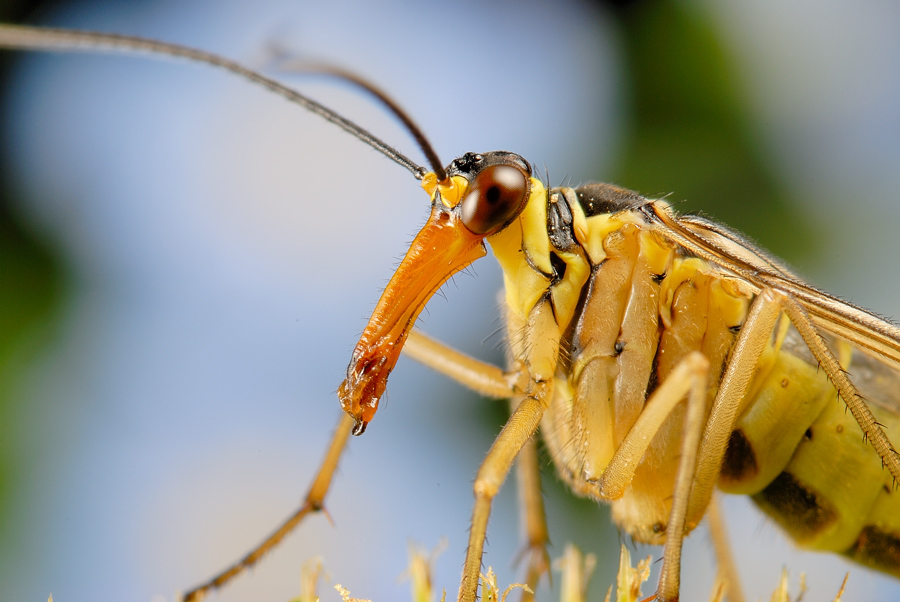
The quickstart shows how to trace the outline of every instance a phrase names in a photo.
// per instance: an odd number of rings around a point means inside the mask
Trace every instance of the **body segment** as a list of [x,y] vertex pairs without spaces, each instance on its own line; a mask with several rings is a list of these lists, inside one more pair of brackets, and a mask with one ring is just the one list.
[[[707,417],[722,374],[756,291],[727,270],[698,258],[665,238],[640,208],[653,202],[608,185],[591,185],[578,189],[549,190],[547,207],[566,202],[572,217],[568,222],[553,221],[546,240],[523,239],[522,248],[530,266],[551,265],[555,270],[538,278],[509,270],[512,262],[498,253],[506,278],[512,356],[527,363],[528,347],[515,339],[523,332],[521,298],[551,299],[558,310],[555,328],[562,336],[552,401],[542,418],[541,432],[560,475],[576,493],[612,503],[614,520],[636,540],[661,544],[671,503],[682,434],[683,407],[669,416],[640,460],[630,487],[618,499],[606,499],[598,488],[603,472],[655,389],[690,352],[698,351],[711,362]],[[785,321],[763,353],[740,406],[718,484],[726,492],[748,494],[803,546],[840,553],[890,573],[898,574],[900,498],[892,489],[893,478],[869,444],[795,330]],[[841,363],[851,376],[858,373],[877,420],[891,432],[898,426],[897,402],[887,383],[896,382],[896,374],[877,361],[844,344]],[[574,314],[557,292],[578,290]],[[553,243],[559,240],[569,241],[564,249]],[[571,230],[567,237],[558,232],[563,226]]]

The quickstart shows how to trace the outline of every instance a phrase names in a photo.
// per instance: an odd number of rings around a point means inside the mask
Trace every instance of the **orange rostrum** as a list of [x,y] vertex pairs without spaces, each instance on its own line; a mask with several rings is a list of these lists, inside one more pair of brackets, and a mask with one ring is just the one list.
[[360,435],[374,416],[388,379],[417,316],[434,293],[453,275],[486,254],[482,240],[504,227],[519,214],[527,201],[530,187],[530,173],[524,161],[509,153],[498,152],[481,155],[470,153],[451,164],[448,176],[440,183],[432,172],[424,176],[422,185],[432,198],[432,211],[426,224],[413,240],[409,250],[384,291],[353,353],[346,378],[339,387],[338,394],[342,407],[356,422],[352,434]]
[[484,235],[473,234],[462,223],[457,211],[450,210],[440,202],[435,202],[427,223],[416,236],[404,258],[385,289],[353,353],[346,378],[339,387],[338,394],[342,407],[357,421],[352,433],[361,434],[376,412],[380,398],[384,392],[389,374],[394,367],[411,328],[428,299],[453,275],[487,253],[482,243]]

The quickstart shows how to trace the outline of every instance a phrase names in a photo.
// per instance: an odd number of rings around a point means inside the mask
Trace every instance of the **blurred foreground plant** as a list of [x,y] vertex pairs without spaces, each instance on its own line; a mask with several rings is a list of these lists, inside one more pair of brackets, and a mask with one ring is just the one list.
[[[575,545],[567,544],[562,557],[555,561],[553,567],[561,573],[560,602],[586,602],[589,582],[596,564],[596,558],[593,554],[583,555]],[[650,577],[651,557],[646,557],[633,566],[629,550],[623,544],[620,554],[620,561],[614,593],[611,585],[607,591],[604,602],[646,602],[651,599],[642,597],[642,586]],[[412,602],[436,602],[432,576],[432,567],[436,558],[445,547],[442,543],[436,549],[429,552],[418,546],[410,545],[408,567],[404,576],[410,580]],[[289,602],[319,602],[318,584],[321,579],[331,580],[324,571],[322,558],[315,558],[306,562],[301,570],[301,594]],[[487,572],[481,575],[481,601],[486,602],[507,602],[509,595],[517,590],[533,594],[526,584],[514,583],[501,590],[492,569],[488,567]],[[796,597],[790,596],[787,569],[782,572],[776,589],[770,598],[771,602],[801,602],[806,591],[805,576],[800,576],[799,591]],[[726,584],[720,580],[715,584],[709,602],[722,602],[725,598]],[[349,591],[338,583],[334,585],[343,602],[372,602],[365,599],[352,597]],[[832,602],[840,602],[847,582],[848,574]],[[439,602],[446,602],[446,590],[442,590]]]

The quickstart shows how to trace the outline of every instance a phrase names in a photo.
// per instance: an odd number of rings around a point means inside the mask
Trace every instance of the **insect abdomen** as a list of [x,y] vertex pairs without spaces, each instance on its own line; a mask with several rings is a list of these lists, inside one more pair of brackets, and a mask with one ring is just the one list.
[[[732,434],[719,485],[724,491],[747,494],[801,546],[812,549],[842,553],[865,565],[900,576],[900,494],[892,489],[892,478],[870,446],[863,438],[860,428],[821,371],[815,366],[790,351],[773,349],[765,360],[770,367],[745,403],[746,409]],[[897,415],[875,404],[869,404],[879,422],[889,429],[900,425]],[[848,370],[853,375],[853,365],[851,361]]]

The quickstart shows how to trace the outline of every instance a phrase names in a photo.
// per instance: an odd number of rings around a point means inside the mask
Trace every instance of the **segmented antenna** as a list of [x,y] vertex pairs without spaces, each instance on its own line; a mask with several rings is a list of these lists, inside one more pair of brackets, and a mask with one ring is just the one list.
[[291,57],[283,53],[278,53],[275,64],[277,69],[289,73],[301,73],[320,74],[337,77],[362,89],[374,97],[401,122],[419,146],[439,181],[444,181],[446,177],[446,172],[438,156],[422,131],[409,115],[389,96],[374,84],[355,73],[330,63]]
[[[5,48],[50,51],[108,51],[142,53],[158,56],[182,58],[220,68],[273,92],[334,124],[408,170],[418,179],[422,179],[427,170],[366,130],[312,99],[272,79],[237,62],[215,54],[179,45],[133,36],[55,28],[45,28],[4,24],[0,24],[0,46]],[[430,145],[409,117],[389,98],[370,84],[356,76],[338,69],[331,69],[328,73],[347,80],[373,94],[397,116],[420,146],[439,178],[445,173]]]

